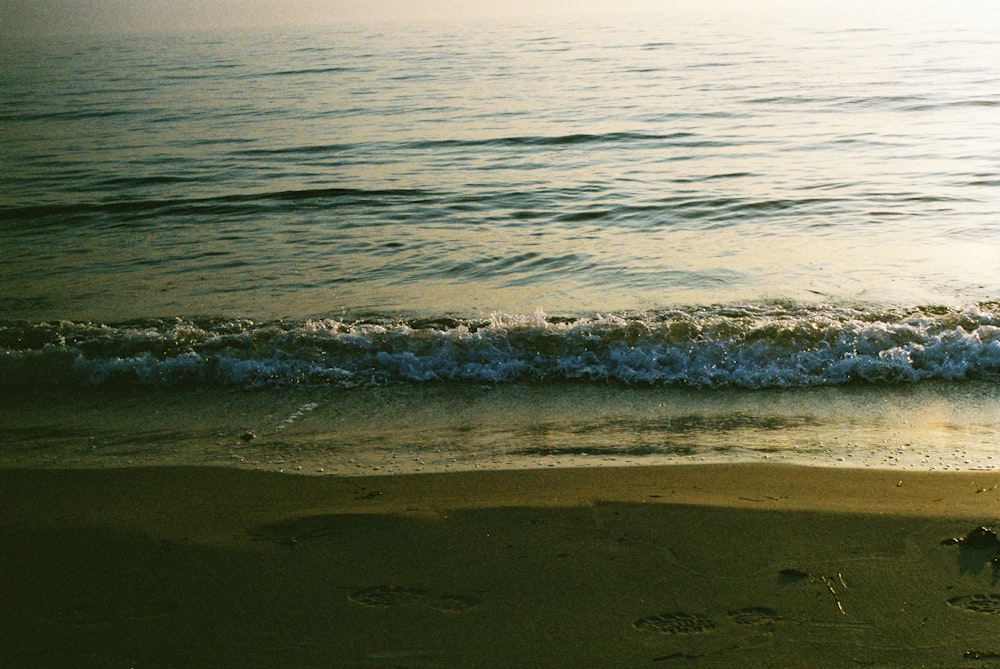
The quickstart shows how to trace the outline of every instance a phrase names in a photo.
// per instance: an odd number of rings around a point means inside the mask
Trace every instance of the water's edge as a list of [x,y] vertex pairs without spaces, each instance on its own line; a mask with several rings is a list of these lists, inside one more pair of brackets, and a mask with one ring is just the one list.
[[28,390],[0,393],[0,412],[6,417],[0,433],[0,467],[123,467],[165,465],[223,466],[308,474],[384,474],[485,469],[615,466],[725,462],[774,462],[820,466],[936,470],[995,470],[995,435],[1000,428],[1000,391],[993,383],[969,381],[875,386],[863,385],[782,390],[707,390],[630,386],[614,383],[405,384],[347,389],[331,387],[270,388],[252,391],[225,389],[152,389]]

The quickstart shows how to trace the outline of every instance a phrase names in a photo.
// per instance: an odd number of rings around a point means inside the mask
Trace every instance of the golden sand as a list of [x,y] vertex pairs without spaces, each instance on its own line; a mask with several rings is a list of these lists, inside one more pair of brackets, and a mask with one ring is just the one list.
[[922,473],[752,465],[714,465],[480,472],[363,478],[294,476],[210,468],[142,468],[111,470],[0,470],[0,667],[857,667],[982,666],[1000,658],[1000,572],[992,561],[996,548],[941,542],[994,522],[1000,513],[1000,474]]

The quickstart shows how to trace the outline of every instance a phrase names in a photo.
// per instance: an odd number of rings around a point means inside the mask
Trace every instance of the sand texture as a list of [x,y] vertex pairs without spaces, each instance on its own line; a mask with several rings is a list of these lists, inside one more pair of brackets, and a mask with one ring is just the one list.
[[1000,516],[1000,475],[815,469],[767,465],[717,465],[462,473],[367,478],[309,477],[206,468],[91,470],[0,470],[0,666],[9,667],[890,667],[975,667],[1000,665],[1000,570],[993,564],[996,538],[984,533],[951,543]]

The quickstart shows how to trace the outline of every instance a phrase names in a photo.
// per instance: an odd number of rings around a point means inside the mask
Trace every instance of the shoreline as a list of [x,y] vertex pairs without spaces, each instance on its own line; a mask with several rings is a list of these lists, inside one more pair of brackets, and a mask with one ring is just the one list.
[[909,472],[835,469],[762,464],[485,471],[361,477],[318,477],[201,467],[0,470],[2,597],[0,660],[5,666],[280,666],[411,667],[609,666],[632,667],[717,666],[843,667],[856,663],[887,667],[954,665],[1000,651],[995,632],[1000,605],[992,550],[941,544],[1000,517],[1000,475],[987,472]]
[[757,391],[614,386],[601,384],[514,384],[491,386],[457,383],[345,389],[319,388],[274,388],[243,392],[207,388],[177,389],[28,391],[0,393],[0,467],[94,468],[164,466],[240,467],[249,470],[343,476],[539,468],[645,466],[710,463],[815,464],[835,467],[930,471],[999,470],[995,436],[1000,432],[1000,393],[994,383],[923,383],[911,386],[829,387]]

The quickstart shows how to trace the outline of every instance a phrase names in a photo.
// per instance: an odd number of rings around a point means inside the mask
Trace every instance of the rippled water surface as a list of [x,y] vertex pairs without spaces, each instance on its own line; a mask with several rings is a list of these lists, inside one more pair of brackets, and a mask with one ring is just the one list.
[[586,315],[603,310],[650,310],[680,305],[782,300],[912,305],[967,304],[995,298],[1000,280],[1000,123],[1000,46],[997,9],[985,3],[970,11],[910,9],[899,14],[837,10],[823,3],[808,11],[720,13],[692,11],[637,16],[291,29],[256,32],[49,38],[5,41],[0,79],[4,179],[0,183],[3,260],[0,271],[0,317],[99,319],[201,315],[267,318],[368,313],[482,315],[492,312]]

